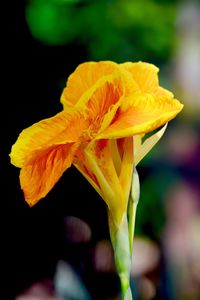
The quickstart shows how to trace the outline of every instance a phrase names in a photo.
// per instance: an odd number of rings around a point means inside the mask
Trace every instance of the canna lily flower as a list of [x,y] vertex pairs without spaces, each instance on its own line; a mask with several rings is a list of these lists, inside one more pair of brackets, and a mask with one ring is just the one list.
[[118,224],[127,206],[127,201],[129,187],[125,187],[125,194],[119,183],[125,181],[126,170],[120,170],[120,165],[123,155],[130,153],[131,166],[134,160],[133,154],[133,136],[140,136],[161,126],[173,118],[182,108],[182,104],[173,98],[173,94],[159,86],[157,74],[158,68],[151,64],[145,63],[125,63],[120,65],[106,60],[105,62],[90,62],[81,64],[69,78],[61,97],[61,101],[64,107],[63,111],[51,118],[43,120],[22,131],[10,154],[12,164],[21,168],[20,177],[21,186],[24,192],[25,198],[30,206],[34,205],[50,191],[66,169],[74,164],[89,181],[106,202]]
[[[152,64],[141,62],[133,63],[129,62],[120,64],[109,61],[87,62],[79,65],[69,77],[65,88],[61,96],[61,102],[63,106],[63,110],[55,116],[41,121],[22,131],[12,149],[10,155],[12,164],[20,168],[20,183],[26,200],[30,206],[34,205],[50,191],[65,171],[73,164],[87,179],[107,204],[109,215],[109,223],[113,246],[117,249],[118,229],[127,225],[127,213],[131,188],[134,176],[133,171],[136,165],[162,135],[164,128],[155,136],[142,144],[142,138],[145,134],[158,128],[170,121],[181,111],[183,106],[178,100],[174,99],[173,94],[167,90],[159,86],[158,77],[158,68]],[[129,262],[124,262],[123,267],[128,269]],[[122,268],[119,263],[118,272]],[[119,253],[121,254],[121,247]]]

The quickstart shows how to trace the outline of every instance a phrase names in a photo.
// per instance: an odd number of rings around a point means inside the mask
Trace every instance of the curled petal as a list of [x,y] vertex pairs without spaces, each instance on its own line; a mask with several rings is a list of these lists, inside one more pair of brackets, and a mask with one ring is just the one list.
[[111,75],[105,76],[102,78],[91,88],[84,94],[83,94],[78,103],[76,107],[80,109],[85,108],[86,109],[88,113],[88,117],[93,117],[97,118],[98,116],[102,116],[107,113],[110,109],[120,98],[123,95],[124,89],[122,78],[120,72],[116,72]]
[[96,137],[97,139],[106,138],[117,138],[131,136],[146,133],[158,128],[172,119],[182,110],[183,106],[178,100],[164,97],[162,96],[158,97],[154,97],[149,94],[137,94],[137,93],[124,100],[124,102],[121,106],[121,110],[118,111],[114,120],[109,127]]
[[88,91],[83,94],[76,105],[76,109],[79,110],[87,121],[88,127],[85,131],[85,136],[89,136],[90,138],[94,138],[98,132],[102,131],[105,128],[110,124],[114,117],[117,109],[119,108],[123,96],[125,91],[125,87],[123,79],[121,73],[117,71],[111,75],[105,76],[98,80],[95,85],[92,86]]
[[119,70],[119,68],[117,64],[113,62],[109,61],[102,61],[98,62],[86,62],[79,65],[75,70],[69,77],[67,83],[67,84],[61,96],[61,102],[65,108],[68,106],[72,106],[76,104],[84,93],[88,90],[94,85],[95,85],[97,81],[107,75],[109,75],[118,70]]

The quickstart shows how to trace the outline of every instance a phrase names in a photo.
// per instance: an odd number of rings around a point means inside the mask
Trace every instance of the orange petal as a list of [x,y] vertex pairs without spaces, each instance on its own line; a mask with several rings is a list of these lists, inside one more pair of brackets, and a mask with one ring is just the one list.
[[80,109],[85,110],[90,125],[89,129],[94,137],[99,130],[108,126],[112,120],[114,116],[113,111],[116,111],[120,104],[120,100],[123,94],[123,84],[121,76],[118,72],[113,74],[114,75],[106,76],[95,85],[90,92],[82,98],[77,106],[78,108],[80,105]]
[[101,78],[114,72],[119,69],[118,65],[116,63],[109,61],[102,61],[98,62],[88,62],[80,64],[75,70],[69,77],[67,83],[67,84],[61,96],[61,103],[62,103],[64,107],[71,105],[75,105],[79,100],[82,95],[89,89]]
[[70,143],[77,141],[85,128],[87,127],[86,121],[81,116],[78,112],[70,112],[64,111],[51,118],[45,119],[33,125],[22,131],[18,138],[16,142],[12,147],[10,155],[11,159],[11,163],[18,167],[22,167],[30,158],[35,151],[46,150],[51,147],[55,145]]
[[21,187],[24,192],[25,199],[30,206],[32,206],[38,202],[41,198],[45,197],[62,175],[65,170],[71,165],[75,152],[80,144],[77,143],[71,143],[73,144],[56,145],[46,150],[39,150],[35,152],[31,159],[26,162],[22,168],[20,174],[20,181]]
[[97,139],[108,138],[117,138],[140,134],[149,132],[157,128],[166,123],[172,119],[182,110],[183,106],[178,100],[164,97],[162,96],[158,97],[154,97],[149,94],[135,94],[124,100],[124,105],[121,106],[121,110],[116,115],[115,119],[111,125],[100,134],[96,137]]

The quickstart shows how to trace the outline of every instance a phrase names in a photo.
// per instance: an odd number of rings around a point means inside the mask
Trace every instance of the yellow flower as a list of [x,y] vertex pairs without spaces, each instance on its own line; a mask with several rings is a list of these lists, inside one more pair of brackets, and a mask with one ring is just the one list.
[[120,224],[127,207],[131,184],[134,160],[134,142],[138,137],[159,127],[175,117],[181,110],[183,106],[178,100],[174,99],[173,94],[159,86],[158,77],[158,68],[151,64],[141,62],[135,63],[130,62],[119,64],[109,61],[87,62],[80,65],[70,76],[61,97],[61,101],[63,105],[63,110],[55,116],[41,121],[22,131],[12,149],[10,155],[12,164],[20,168],[20,182],[27,202],[32,206],[48,193],[66,170],[73,164],[87,179],[106,202],[115,224]]

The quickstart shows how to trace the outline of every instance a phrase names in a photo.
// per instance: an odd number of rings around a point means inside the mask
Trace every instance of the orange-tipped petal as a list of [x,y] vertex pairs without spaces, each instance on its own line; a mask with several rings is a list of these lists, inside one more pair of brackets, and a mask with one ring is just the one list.
[[51,118],[45,119],[29,127],[22,131],[18,138],[16,142],[12,147],[10,155],[11,163],[18,167],[22,167],[30,157],[36,152],[34,151],[47,150],[55,145],[70,143],[77,141],[87,125],[83,117],[77,112],[71,112],[63,111]]
[[38,202],[41,198],[45,197],[62,175],[65,170],[71,165],[74,155],[80,143],[71,143],[73,144],[56,145],[46,150],[40,150],[35,153],[24,165],[21,170],[20,175],[20,183],[26,200],[29,205],[32,206]]
[[182,110],[183,106],[178,100],[164,97],[165,96],[155,97],[149,94],[135,94],[126,99],[124,99],[124,103],[121,107],[121,111],[117,112],[115,119],[111,125],[100,134],[96,137],[97,139],[108,138],[117,138],[129,136],[139,134],[146,133],[158,128],[172,119]]
[[68,106],[71,106],[76,104],[84,93],[92,87],[97,81],[105,76],[109,75],[118,70],[119,68],[117,64],[113,62],[109,61],[102,61],[98,62],[86,62],[79,65],[75,70],[69,77],[67,83],[67,84],[61,96],[61,103],[63,104],[64,108]]

